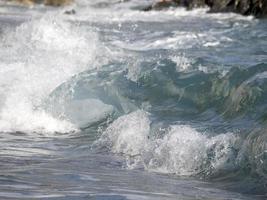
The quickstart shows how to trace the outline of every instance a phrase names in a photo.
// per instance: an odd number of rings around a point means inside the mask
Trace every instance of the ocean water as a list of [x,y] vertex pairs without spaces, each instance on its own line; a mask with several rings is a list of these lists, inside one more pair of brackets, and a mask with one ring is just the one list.
[[[206,8],[187,11],[181,8],[159,11],[143,12],[139,10],[153,1],[137,0],[123,2],[112,0],[97,0],[93,1],[77,0],[75,4],[64,8],[45,7],[41,5],[29,8],[0,2],[0,199],[25,199],[78,200],[82,199],[113,200],[168,199],[191,200],[197,199],[214,200],[258,200],[267,199],[267,21],[233,14],[208,14]],[[76,13],[68,16],[64,11],[74,9]]]

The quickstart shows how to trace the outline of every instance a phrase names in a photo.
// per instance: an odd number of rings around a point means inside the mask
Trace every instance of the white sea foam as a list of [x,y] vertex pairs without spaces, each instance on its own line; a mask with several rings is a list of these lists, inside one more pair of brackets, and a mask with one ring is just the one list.
[[[139,21],[148,22],[154,21],[161,22],[178,20],[182,19],[186,17],[196,17],[205,19],[210,18],[221,21],[224,23],[230,20],[236,20],[245,21],[249,22],[254,20],[254,17],[248,16],[242,16],[237,14],[231,13],[225,13],[211,14],[207,13],[208,8],[202,8],[194,9],[190,11],[182,7],[176,8],[165,9],[161,11],[153,11],[145,12],[138,9],[144,8],[149,5],[157,1],[145,1],[133,0],[124,2],[114,1],[93,1],[77,0],[74,8],[79,11],[77,13],[79,20],[109,22],[121,22],[130,21],[135,22]],[[96,9],[95,5],[99,4],[106,5],[100,8],[102,9]],[[114,12],[109,12],[111,8]]]
[[[222,169],[226,167],[231,167],[233,163],[229,163],[229,159],[232,162],[234,161],[232,157],[233,152],[231,148],[233,147],[236,139],[233,134],[224,134],[209,138],[206,136],[198,132],[194,129],[188,126],[181,126],[177,125],[175,126],[171,126],[169,130],[168,129],[168,134],[161,139],[156,140],[155,143],[149,153],[151,158],[147,164],[147,168],[150,170],[154,170],[169,173],[174,173],[180,175],[190,175],[195,174],[202,173],[204,169],[206,174],[212,173],[213,170],[217,170]],[[209,154],[213,154],[210,158]]]
[[234,167],[234,158],[232,149],[236,144],[237,139],[236,136],[230,133],[218,135],[213,137],[209,137],[186,125],[175,125],[171,126],[166,130],[163,137],[150,138],[151,131],[150,126],[149,114],[143,111],[140,110],[121,117],[112,123],[103,134],[99,141],[97,141],[97,145],[103,145],[108,148],[114,153],[121,154],[126,157],[127,167],[131,168],[140,167],[140,165],[150,171],[155,171],[165,173],[174,173],[180,175],[192,175],[202,173],[208,174],[221,169],[230,168]]
[[0,75],[0,89],[1,93],[0,116],[0,131],[23,131],[32,132],[36,131],[51,132],[64,132],[77,129],[72,124],[65,120],[60,120],[53,117],[42,108],[42,103],[54,89],[73,75],[85,70],[92,66],[95,58],[97,45],[97,35],[92,32],[86,33],[65,21],[58,16],[51,14],[47,14],[40,19],[32,20],[21,25],[12,32],[6,32],[1,43],[2,46],[0,64],[1,68]]
[[176,63],[176,69],[178,72],[181,71],[185,71],[189,70],[192,66],[192,61],[188,58],[184,55],[186,54],[181,54],[179,55],[171,56],[171,60]]
[[150,127],[150,122],[148,118],[148,114],[145,112],[140,110],[121,117],[114,121],[106,130],[103,134],[103,138],[99,141],[108,145],[114,153],[120,153],[124,154],[128,156],[134,156],[138,155],[142,152],[146,145],[148,141],[147,140],[149,135]]
[[218,32],[212,31],[200,33],[196,32],[178,31],[174,31],[168,36],[164,36],[164,32],[156,32],[154,33],[150,32],[146,32],[146,35],[144,35],[144,39],[138,41],[138,40],[133,43],[129,41],[115,41],[111,43],[121,48],[133,50],[139,50],[143,51],[145,50],[164,49],[168,50],[173,49],[178,50],[185,49],[189,49],[198,47],[203,48],[212,48],[217,47],[229,44],[234,40],[231,38],[223,35],[223,32]]

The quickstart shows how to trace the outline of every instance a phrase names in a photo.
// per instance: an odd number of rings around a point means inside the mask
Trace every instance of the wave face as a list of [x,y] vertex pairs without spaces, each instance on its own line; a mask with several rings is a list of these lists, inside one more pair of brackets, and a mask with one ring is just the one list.
[[[113,170],[105,171],[109,167],[119,167],[140,171],[152,174],[170,174],[171,177],[190,178],[207,181],[222,188],[248,194],[246,197],[240,196],[236,199],[250,199],[250,195],[257,194],[257,198],[266,195],[267,165],[267,134],[266,129],[267,111],[267,89],[266,22],[233,14],[207,14],[205,8],[186,12],[183,8],[161,11],[142,12],[138,10],[152,1],[90,1],[78,0],[75,5],[57,10],[40,6],[25,12],[24,8],[5,5],[0,9],[0,19],[4,28],[0,27],[0,77],[0,131],[4,136],[12,133],[7,139],[11,145],[7,147],[3,139],[3,152],[12,157],[14,146],[28,145],[27,155],[56,155],[56,162],[64,162],[69,169],[86,170],[89,165],[91,171],[104,170],[100,173],[112,174]],[[112,161],[100,160],[107,155],[120,157],[120,162]],[[76,15],[64,15],[66,9],[76,9]],[[14,133],[23,136],[22,141],[12,140]],[[216,199],[210,192],[204,193],[203,198]],[[93,157],[86,166],[82,164],[89,154]],[[234,199],[236,195],[222,196],[217,199]],[[62,143],[57,137],[62,134],[66,136]],[[60,192],[51,197],[62,197]],[[75,163],[81,163],[78,168],[73,163],[76,158]],[[50,141],[45,144],[42,137]],[[185,199],[196,199],[189,195]],[[138,197],[127,196],[132,200]],[[43,150],[35,152],[34,148]]]
[[[246,181],[252,177],[257,177],[265,182],[267,164],[266,155],[265,109],[266,103],[266,64],[261,64],[245,68],[233,67],[223,74],[217,71],[208,73],[198,70],[186,71],[178,69],[177,64],[171,59],[164,59],[159,62],[144,62],[138,63],[138,72],[134,77],[126,63],[108,64],[99,69],[86,71],[74,77],[69,81],[58,87],[51,95],[48,105],[59,108],[58,104],[65,105],[59,110],[73,123],[90,133],[94,132],[96,127],[100,127],[100,138],[93,143],[93,149],[101,152],[106,151],[118,154],[125,158],[125,167],[131,169],[144,169],[148,171],[202,178],[209,180],[225,179],[229,181],[233,180]],[[253,191],[265,191],[264,187],[259,185]],[[70,96],[63,103],[60,97],[66,96],[66,92]],[[90,110],[89,114],[84,110]]]

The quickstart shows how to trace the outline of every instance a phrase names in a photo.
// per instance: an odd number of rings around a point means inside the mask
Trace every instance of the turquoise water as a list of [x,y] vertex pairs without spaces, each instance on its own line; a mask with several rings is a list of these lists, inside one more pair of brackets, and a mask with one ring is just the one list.
[[[267,136],[266,132],[267,58],[265,49],[267,45],[266,21],[233,14],[207,14],[205,9],[186,11],[180,8],[162,11],[142,12],[137,10],[150,1],[132,1],[121,3],[113,1],[98,1],[90,2],[79,0],[75,5],[59,9],[37,6],[30,9],[2,3],[0,9],[0,98],[0,199],[186,199],[265,199],[267,190]],[[64,11],[76,9],[76,15],[65,15]]]

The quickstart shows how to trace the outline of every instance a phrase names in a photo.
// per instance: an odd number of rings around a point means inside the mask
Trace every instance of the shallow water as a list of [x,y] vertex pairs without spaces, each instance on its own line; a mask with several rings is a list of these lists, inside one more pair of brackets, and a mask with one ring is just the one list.
[[[132,1],[121,3],[114,1],[90,1],[79,0],[74,6],[59,9],[37,6],[30,9],[1,3],[0,12],[0,107],[0,199],[216,199],[265,199],[267,190],[267,143],[266,124],[267,90],[266,21],[232,14],[207,14],[205,9],[187,11],[180,9],[153,12],[142,12],[137,9],[152,1]],[[76,15],[65,15],[64,11],[76,9]]]

